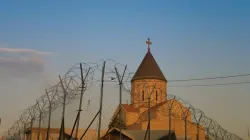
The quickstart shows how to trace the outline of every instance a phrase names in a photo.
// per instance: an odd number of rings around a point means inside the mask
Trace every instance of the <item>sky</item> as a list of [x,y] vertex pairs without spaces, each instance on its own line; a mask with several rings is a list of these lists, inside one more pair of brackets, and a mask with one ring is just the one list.
[[[58,75],[66,73],[70,67],[79,62],[96,62],[101,59],[112,59],[123,64],[127,64],[131,72],[136,70],[147,50],[145,42],[148,37],[152,40],[151,51],[161,68],[165,76],[169,80],[224,76],[250,73],[250,33],[250,1],[245,0],[241,1],[218,1],[214,0],[206,1],[193,0],[189,1],[157,0],[159,1],[138,0],[117,1],[113,0],[99,1],[84,1],[48,0],[38,1],[28,0],[22,1],[16,0],[0,1],[0,117],[2,117],[2,124],[0,128],[0,134],[13,124],[18,118],[20,111],[25,109],[29,106],[35,104],[35,100],[44,94],[44,89],[58,81]],[[250,81],[249,77],[244,77],[219,80],[211,80],[188,82],[169,82],[168,93],[179,96],[204,112],[208,116],[216,120],[221,126],[229,131],[238,135],[243,138],[247,138],[247,124],[250,124],[250,112],[247,106],[250,106],[249,84],[201,87],[169,87],[178,85],[216,84],[221,83],[244,82]]]

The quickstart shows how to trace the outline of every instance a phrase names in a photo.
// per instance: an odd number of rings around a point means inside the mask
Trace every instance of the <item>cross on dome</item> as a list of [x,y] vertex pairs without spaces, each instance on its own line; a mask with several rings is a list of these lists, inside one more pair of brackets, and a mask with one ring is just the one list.
[[148,51],[150,51],[150,45],[152,45],[152,41],[151,43],[150,38],[148,38],[148,41],[147,39],[146,44],[148,44]]
[[150,51],[150,45],[152,45],[152,43],[148,37],[148,41],[147,39],[146,43],[148,46],[148,51],[144,57],[136,72],[131,81],[132,82],[136,80],[143,79],[153,79],[162,80],[166,82],[167,82],[167,80],[163,74],[161,70],[153,56]]

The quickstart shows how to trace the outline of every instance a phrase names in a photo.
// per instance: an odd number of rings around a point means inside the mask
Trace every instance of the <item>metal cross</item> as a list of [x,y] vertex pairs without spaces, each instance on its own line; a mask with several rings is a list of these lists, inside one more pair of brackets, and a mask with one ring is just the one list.
[[148,51],[150,51],[150,45],[152,45],[152,43],[148,37],[148,41],[146,41],[146,44],[148,44]]

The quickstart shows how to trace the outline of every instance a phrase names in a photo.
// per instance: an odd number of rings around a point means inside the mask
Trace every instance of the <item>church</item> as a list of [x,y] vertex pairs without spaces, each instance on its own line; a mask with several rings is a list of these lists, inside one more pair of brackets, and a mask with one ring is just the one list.
[[[149,39],[146,43],[148,44],[148,50],[137,70],[131,81],[131,104],[122,104],[121,111],[121,118],[123,127],[119,128],[119,126],[115,126],[110,129],[107,135],[102,138],[104,140],[112,140],[119,139],[120,135],[120,130],[121,128],[121,135],[123,140],[141,140],[145,138],[145,136],[148,140],[149,134],[145,135],[145,134],[150,132],[150,140],[162,140],[164,139],[169,140],[169,136],[172,135],[170,140],[185,140],[205,140],[205,131],[202,126],[196,127],[199,126],[192,121],[191,114],[188,108],[184,107],[181,103],[173,99],[169,100],[167,98],[167,84],[168,82],[154,58],[150,50],[151,43]],[[113,116],[113,120],[116,119],[119,123],[119,113],[120,107],[118,106]],[[169,106],[171,106],[171,110],[169,112]],[[187,114],[184,117],[183,114]]]
[[[193,122],[191,112],[184,105],[174,98],[172,99],[167,99],[168,94],[167,89],[168,82],[157,63],[150,50],[151,43],[149,39],[146,43],[148,44],[148,50],[131,81],[131,104],[121,104],[121,112],[120,110],[120,106],[117,107],[113,115],[112,120],[109,126],[110,130],[101,130],[101,140],[120,140],[120,135],[122,140],[141,140],[145,139],[150,140],[206,140],[204,127]],[[32,132],[32,139],[37,139],[38,129],[33,127],[31,132],[31,128],[25,129],[25,139],[29,140]],[[60,130],[60,128],[51,128],[49,139],[52,140],[58,139]],[[83,139],[97,139],[97,130],[93,129],[89,129],[88,132]],[[40,139],[45,140],[46,136],[47,128],[42,128],[40,131]],[[64,132],[66,139],[69,139],[72,129],[67,127]],[[79,139],[86,129],[81,128],[76,139]],[[122,123],[119,125],[120,119]]]

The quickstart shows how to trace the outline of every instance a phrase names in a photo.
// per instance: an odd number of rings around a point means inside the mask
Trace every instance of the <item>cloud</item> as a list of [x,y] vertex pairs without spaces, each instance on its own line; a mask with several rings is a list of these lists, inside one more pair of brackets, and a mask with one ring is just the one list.
[[50,55],[53,53],[51,52],[44,52],[33,49],[18,48],[0,48],[0,52],[5,53],[25,53],[29,54],[44,55]]
[[43,61],[38,59],[23,58],[18,58],[20,59],[14,58],[12,58],[0,57],[0,64],[4,64],[4,63],[8,64],[9,62],[9,64],[14,63],[43,63]]
[[0,57],[0,71],[2,75],[9,77],[25,77],[44,72],[44,63],[41,59],[35,58],[10,58]]
[[1,77],[5,77],[9,78],[10,77],[28,77],[43,73],[45,68],[44,67],[45,63],[43,57],[44,59],[44,56],[50,55],[53,53],[51,52],[44,52],[33,49],[17,48],[0,47],[0,73]]

